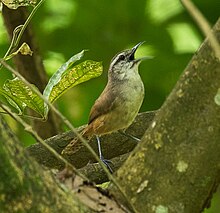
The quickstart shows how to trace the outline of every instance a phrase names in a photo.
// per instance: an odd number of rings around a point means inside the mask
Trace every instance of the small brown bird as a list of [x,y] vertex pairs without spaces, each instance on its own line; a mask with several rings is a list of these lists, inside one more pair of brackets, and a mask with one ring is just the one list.
[[[131,49],[125,50],[117,54],[112,60],[109,68],[108,75],[108,82],[105,88],[99,97],[95,102],[90,112],[88,125],[85,128],[81,133],[84,138],[88,140],[95,135],[97,139],[98,144],[99,156],[102,161],[108,168],[112,173],[112,170],[108,163],[110,162],[102,157],[100,141],[99,136],[111,133],[117,131],[122,130],[130,126],[134,120],[142,104],[144,97],[144,86],[140,76],[138,72],[138,67],[141,61],[148,59],[153,57],[145,57],[137,59],[134,58],[134,55],[139,46],[145,42],[140,42],[135,46]],[[68,144],[62,152],[63,155],[72,155],[79,149],[83,146],[82,142],[77,138],[75,138]],[[136,137],[130,136],[131,137],[138,140]]]

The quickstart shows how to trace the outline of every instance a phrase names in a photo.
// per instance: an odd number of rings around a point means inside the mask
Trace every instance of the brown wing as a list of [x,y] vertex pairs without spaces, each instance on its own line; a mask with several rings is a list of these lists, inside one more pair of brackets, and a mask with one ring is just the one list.
[[114,89],[107,86],[106,87],[99,97],[95,102],[92,108],[91,109],[89,117],[89,121],[88,124],[89,124],[93,121],[98,117],[107,113],[115,107],[115,101],[114,101],[116,97],[114,93]]
[[[97,99],[90,112],[89,120],[89,124],[93,122],[96,118],[107,113],[111,110],[116,106],[115,102],[116,96],[114,93],[114,89],[111,88],[109,91],[108,85],[102,93],[98,99]],[[75,138],[66,146],[62,152],[62,155],[67,156],[73,155],[75,153],[83,146],[83,143],[77,138]],[[91,136],[90,133],[91,133],[89,128],[86,128],[89,127],[91,127],[89,125],[82,131],[81,135],[88,140],[89,140]]]

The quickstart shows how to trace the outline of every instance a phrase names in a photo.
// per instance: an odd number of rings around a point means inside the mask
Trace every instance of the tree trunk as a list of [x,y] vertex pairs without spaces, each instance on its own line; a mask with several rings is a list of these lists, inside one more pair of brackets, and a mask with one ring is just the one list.
[[[24,42],[28,44],[33,52],[33,56],[17,54],[14,58],[14,62],[17,70],[31,83],[37,86],[42,93],[46,85],[48,80],[43,64],[39,49],[35,39],[34,33],[30,26],[28,26],[23,35],[21,40],[20,45]],[[28,16],[27,7],[20,7],[15,10],[9,9],[3,5],[3,10],[2,12],[4,20],[5,25],[10,38],[12,38],[13,30],[18,26],[24,23]],[[59,126],[60,124],[59,120],[54,113],[50,112],[48,116],[48,120],[45,122],[34,120],[33,123],[34,127],[38,133],[42,138],[47,138],[52,136],[58,133],[60,128]]]
[[[122,167],[116,172],[116,177],[126,194],[130,202],[138,212],[167,212],[171,213],[200,212],[208,205],[213,193],[219,183],[220,177],[220,105],[215,101],[215,97],[220,86],[220,60],[216,58],[208,40],[206,39],[185,70],[177,84],[158,113],[139,144]],[[220,40],[220,21],[219,19],[213,31],[219,42]],[[117,199],[121,199],[118,190],[113,186],[111,191]]]

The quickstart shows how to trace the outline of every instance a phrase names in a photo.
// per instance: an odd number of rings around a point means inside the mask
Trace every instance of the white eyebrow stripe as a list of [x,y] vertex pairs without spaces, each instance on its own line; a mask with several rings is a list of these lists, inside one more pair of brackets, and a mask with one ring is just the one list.
[[113,65],[117,62],[121,54],[119,54],[119,56],[118,54],[112,62]]

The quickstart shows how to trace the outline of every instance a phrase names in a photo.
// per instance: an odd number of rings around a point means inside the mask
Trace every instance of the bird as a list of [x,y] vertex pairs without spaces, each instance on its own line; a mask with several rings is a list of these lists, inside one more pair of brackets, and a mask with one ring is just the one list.
[[[112,133],[118,131],[138,141],[140,140],[133,135],[128,135],[123,131],[131,125],[137,115],[142,104],[143,103],[145,91],[143,82],[139,74],[139,70],[138,70],[140,63],[144,60],[152,58],[151,56],[142,57],[142,58],[135,59],[135,53],[137,50],[144,42],[140,42],[131,49],[124,50],[116,54],[111,61],[108,72],[108,81],[103,91],[95,102],[90,111],[89,117],[88,124],[85,128],[81,133],[82,137],[89,141],[94,135],[97,140],[98,150],[100,159],[107,167],[111,173],[113,172],[112,167],[108,164],[112,162],[104,158],[101,149],[101,145],[100,136]],[[76,136],[63,150],[61,155],[66,156],[72,155],[80,149],[83,145],[82,141],[80,141]]]

